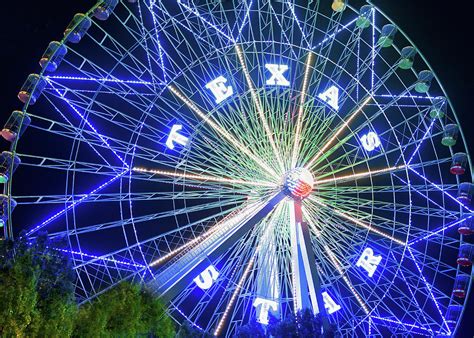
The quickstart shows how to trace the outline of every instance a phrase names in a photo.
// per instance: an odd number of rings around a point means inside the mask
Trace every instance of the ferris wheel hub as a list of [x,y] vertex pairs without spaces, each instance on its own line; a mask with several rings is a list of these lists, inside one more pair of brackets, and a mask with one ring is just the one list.
[[284,186],[290,196],[296,199],[303,199],[309,196],[309,195],[313,189],[314,184],[314,180],[313,176],[309,170],[305,168],[299,167],[291,170],[285,175]]

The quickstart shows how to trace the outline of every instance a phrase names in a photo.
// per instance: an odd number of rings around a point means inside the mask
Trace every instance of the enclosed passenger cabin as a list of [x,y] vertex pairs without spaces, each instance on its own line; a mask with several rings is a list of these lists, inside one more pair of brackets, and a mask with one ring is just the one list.
[[458,321],[461,315],[462,311],[462,306],[460,305],[450,305],[447,310],[446,315],[446,322],[450,330],[452,330],[455,328]]
[[391,47],[393,44],[395,36],[398,31],[398,29],[395,25],[391,24],[387,24],[382,27],[382,29],[381,34],[379,38],[377,43],[380,47],[384,48]]
[[455,175],[461,175],[465,173],[467,165],[468,159],[467,154],[465,153],[460,152],[453,155],[452,161],[450,169],[450,172]]
[[90,27],[91,27],[92,23],[91,19],[84,14],[80,13],[76,13],[64,32],[64,36],[67,37],[67,42],[78,43],[82,39],[87,32]]
[[434,101],[430,109],[430,117],[434,119],[435,118],[441,119],[442,118],[446,115],[447,109],[447,102],[445,98],[443,97],[439,97],[434,100]]
[[361,29],[363,29],[368,28],[371,24],[371,18],[373,11],[373,7],[369,5],[365,5],[361,7],[359,12],[359,16],[356,22],[356,26]]
[[464,182],[459,185],[458,192],[458,201],[459,201],[465,205],[470,205],[474,192],[474,185],[468,182]]
[[433,73],[431,71],[427,70],[422,70],[418,75],[418,79],[416,84],[415,85],[415,91],[419,93],[424,93],[428,92],[429,88],[431,87],[431,83],[434,77]]
[[21,162],[19,157],[15,155],[13,157],[13,153],[9,151],[3,151],[0,155],[0,183],[4,183],[8,182],[10,175],[10,174],[14,173],[17,168]]
[[33,105],[41,94],[44,89],[46,85],[46,80],[37,74],[30,74],[27,78],[22,87],[18,95],[19,100],[23,103],[29,102],[30,105]]
[[12,112],[9,118],[5,124],[1,134],[4,139],[10,142],[14,141],[22,135],[31,123],[31,118],[25,113],[21,111],[16,110]]
[[454,284],[453,291],[453,295],[459,298],[465,298],[469,284],[470,278],[470,276],[464,273],[459,273],[456,277]]
[[341,12],[345,10],[346,6],[346,1],[344,0],[333,0],[333,2],[331,6],[332,10],[336,12]]
[[471,266],[472,264],[473,257],[474,251],[474,245],[469,243],[465,243],[461,245],[460,245],[458,254],[457,263],[458,265],[463,266]]
[[401,51],[401,58],[398,65],[400,69],[404,69],[406,70],[412,68],[414,63],[417,52],[415,48],[411,46],[406,46],[408,47],[404,47]]
[[441,140],[442,145],[450,147],[455,145],[457,141],[459,134],[459,129],[457,125],[455,124],[447,124],[444,128],[443,134],[442,141]]
[[94,14],[95,17],[100,20],[107,20],[117,5],[119,1],[120,0],[100,0],[101,4],[95,9]]
[[40,66],[48,72],[52,72],[56,71],[59,65],[62,61],[67,52],[66,46],[57,41],[53,41],[49,43],[49,44],[39,62]]
[[4,227],[8,220],[8,214],[9,207],[11,212],[13,211],[17,204],[15,200],[11,198],[10,199],[7,195],[1,194],[0,195],[0,227]]
[[463,222],[459,223],[458,230],[459,233],[466,236],[472,235],[474,232],[474,215],[472,215],[472,217],[465,219]]

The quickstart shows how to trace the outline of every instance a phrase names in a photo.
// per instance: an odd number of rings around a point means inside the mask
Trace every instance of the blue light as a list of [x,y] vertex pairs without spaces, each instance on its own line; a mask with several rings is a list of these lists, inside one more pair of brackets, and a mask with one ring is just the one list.
[[432,292],[432,288],[422,273],[422,271],[419,266],[414,256],[410,246],[406,246],[416,267],[425,284],[438,311],[442,319],[444,324],[448,330],[448,334],[451,335],[451,330],[450,330],[445,318],[442,313],[439,305],[437,301]]
[[52,248],[53,250],[60,251],[66,253],[68,253],[74,255],[78,255],[82,257],[85,257],[100,260],[106,261],[123,265],[130,266],[138,268],[145,268],[145,266],[140,264],[134,263],[129,262],[121,260],[117,260],[110,258],[102,256],[98,256],[89,254],[83,252],[71,250],[62,249],[58,248]]
[[246,24],[249,19],[250,11],[251,7],[253,3],[253,1],[250,1],[250,4],[248,4],[248,9],[247,7],[246,16],[245,14],[243,22],[238,31],[237,40],[236,38],[235,42],[239,42],[238,41],[241,35],[242,31]]
[[[404,326],[406,326],[418,329],[423,331],[427,331],[428,332],[433,333],[433,331],[422,327],[415,324],[407,323],[403,323],[403,322],[387,318],[384,318],[375,316],[371,316],[372,319],[376,319],[378,320],[396,324]],[[444,332],[441,332],[437,331],[434,333],[440,334],[444,334]]]
[[472,210],[459,201],[453,196],[444,190],[436,184],[428,179],[426,177],[419,173],[410,166],[406,167],[411,170],[413,172],[418,176],[424,180],[429,183],[437,189],[446,195],[455,202],[459,205],[467,210],[471,213],[474,213]]
[[[410,286],[407,281],[403,272],[401,268],[397,271],[400,272],[401,275],[416,305],[421,309],[421,308]],[[428,323],[428,321],[423,311],[421,311],[421,312],[426,323]],[[394,256],[393,252],[390,252],[394,260],[396,261],[395,254]],[[430,332],[434,332],[430,329],[429,330]]]
[[335,32],[331,34],[327,37],[325,38],[319,43],[312,48],[312,50],[314,50],[322,45],[331,39],[332,39],[340,32],[346,29],[351,25],[356,22],[358,18],[357,17],[351,21],[347,24],[342,27]]
[[173,305],[176,310],[189,322],[194,326],[199,329],[199,330],[204,332],[204,329],[197,324],[196,324],[187,317],[178,307]]
[[[289,46],[291,46],[290,40],[288,38],[278,17],[271,4],[270,2],[270,8],[272,11],[272,13],[281,29],[281,32],[286,40]],[[290,48],[291,51],[295,59],[297,59],[298,58],[293,48]],[[267,43],[269,43],[273,44],[274,42],[269,41],[265,41]]]
[[152,14],[154,28],[156,36],[156,40],[158,47],[158,52],[162,69],[163,70],[164,82],[166,82],[166,72],[164,64],[163,51],[160,41],[160,39],[157,27],[156,17],[153,8],[152,8],[155,4],[156,0],[152,0],[151,2],[150,0],[150,5],[148,8],[149,10]]
[[177,0],[178,4],[179,4],[190,12],[197,16],[200,20],[228,39],[230,41],[233,43],[236,43],[235,39],[224,32],[212,23],[205,19],[196,9],[194,10],[190,7],[185,4],[184,4],[182,0]]
[[374,95],[374,97],[396,98],[402,98],[419,99],[423,99],[434,100],[439,99],[444,97],[440,96],[435,97],[431,96],[407,95],[400,95],[382,94],[377,94],[379,95]]
[[[424,194],[410,185],[410,188],[416,192],[424,198],[428,200],[440,208],[446,211],[446,209],[428,196],[429,195]],[[404,180],[402,178],[395,174],[392,175],[396,177],[402,182],[402,183],[408,186],[409,184]]]
[[69,210],[80,204],[91,196],[104,188],[109,185],[129,171],[128,169],[109,180],[97,187],[89,193],[84,196],[78,200],[70,204],[64,209],[56,213],[38,225],[29,230],[26,234],[26,236],[30,236],[33,233],[37,231],[50,223],[65,213]]
[[457,225],[473,217],[474,215],[470,215],[470,216],[461,219],[450,223],[449,224],[439,228],[433,232],[420,238],[415,239],[409,242],[408,245],[411,246],[421,241],[429,238],[439,233],[449,229],[456,225]]
[[309,49],[311,47],[309,43],[306,35],[303,30],[299,20],[298,19],[294,10],[294,6],[292,5],[290,1],[286,1],[286,3],[290,9],[292,13],[293,17],[296,22],[298,27],[302,34],[303,38],[307,44]]
[[414,152],[407,163],[407,165],[410,165],[411,161],[412,161],[419,150],[422,144],[429,135],[430,134],[435,122],[435,119],[433,119],[430,125],[427,129],[424,135],[421,140],[422,141],[418,141],[418,144]]
[[110,145],[107,141],[102,134],[100,134],[97,130],[88,120],[84,115],[79,112],[79,111],[65,96],[66,90],[62,95],[61,92],[57,89],[56,89],[50,80],[47,80],[53,89],[76,113],[89,127],[101,140],[115,155],[123,164],[129,170],[129,166],[123,159]]
[[375,75],[374,71],[375,61],[375,8],[373,8],[372,11],[372,55],[371,74],[371,91],[373,95],[374,89],[374,79]]
[[45,79],[49,82],[51,86],[55,89],[53,85],[51,84],[50,80],[55,80],[78,81],[88,81],[102,83],[102,82],[119,83],[129,84],[150,85],[154,85],[152,84],[154,83],[145,81],[137,80],[124,80],[120,79],[100,78],[83,77],[75,76],[61,76],[57,75],[59,76],[45,76]]

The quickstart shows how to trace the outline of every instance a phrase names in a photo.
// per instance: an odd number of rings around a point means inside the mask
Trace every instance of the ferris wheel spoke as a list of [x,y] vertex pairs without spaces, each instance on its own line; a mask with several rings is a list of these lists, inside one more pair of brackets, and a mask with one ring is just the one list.
[[[297,162],[300,150],[300,141],[302,124],[306,98],[306,94],[312,73],[312,61],[313,55],[311,51],[306,58],[305,68],[302,87],[300,95],[300,101],[298,111],[294,140],[294,144],[292,154],[291,169],[295,166]],[[289,4],[290,8],[292,6]]]
[[225,226],[219,227],[219,231],[213,233],[197,246],[192,248],[184,253],[182,257],[169,265],[156,274],[154,278],[153,284],[157,291],[165,297],[172,299],[189,281],[189,274],[199,268],[206,268],[204,266],[215,259],[235,243],[239,239],[272,211],[281,201],[286,196],[282,191],[268,199],[262,204],[257,207],[252,213],[248,214],[236,224],[233,222],[226,222]]
[[[131,29],[127,29],[119,31],[113,30],[106,30],[97,25],[97,29],[101,31],[103,38],[99,41],[95,36],[89,35],[89,36],[103,54],[103,58],[108,58],[118,64],[130,74],[140,74],[147,70],[147,72],[153,80],[153,88],[157,83],[163,86],[163,82],[149,69],[150,63],[146,64],[146,63],[150,59],[142,60],[135,56],[140,55],[139,51],[140,47],[145,53],[149,54],[149,51],[146,45],[147,35],[141,35],[137,32],[133,32]],[[125,46],[117,39],[112,34],[116,34],[122,38],[125,33],[131,36],[134,42],[132,46]],[[94,70],[103,72],[101,74],[107,74],[108,72],[98,65],[94,64]],[[91,60],[84,58],[88,63],[92,64]],[[127,27],[127,25],[123,25],[123,27]],[[75,51],[75,53],[80,54]]]
[[406,243],[382,231],[372,227],[372,224],[368,224],[341,211],[332,207],[325,203],[314,197],[310,196],[308,199],[320,206],[328,209],[333,211],[337,215],[342,218],[349,221],[378,235],[386,238],[402,246],[406,246]]
[[[421,205],[409,204],[391,201],[384,201],[376,199],[368,195],[352,197],[354,196],[341,195],[337,197],[344,201],[344,207],[348,207],[355,211],[360,207],[361,211],[365,210],[374,214],[378,211],[384,211],[391,212],[396,208],[397,212],[418,215],[426,216],[430,215],[434,217],[456,218],[461,214],[460,211],[430,208],[430,207]],[[332,202],[331,194],[327,195],[318,194],[318,196],[324,197],[324,199],[333,205],[337,205],[337,202]]]
[[[146,70],[152,80],[150,85],[154,87],[156,84],[163,85],[162,81],[156,77],[153,73],[148,70],[148,66],[141,62],[134,54],[138,54],[139,46],[146,50],[146,47],[142,42],[145,37],[138,39],[134,36],[134,44],[128,48],[120,45],[117,40],[112,37],[110,32],[104,30],[100,33],[105,37],[101,42],[97,40],[93,37],[89,36],[93,42],[96,49],[101,55],[103,59],[108,59],[111,64],[121,64],[121,67],[127,71],[122,73],[121,76],[128,76],[137,77],[137,83],[145,84],[144,81],[138,79],[136,74],[141,74]],[[111,81],[109,71],[105,70],[100,64],[98,64],[84,56],[78,50],[71,50],[75,57],[82,59],[82,62],[77,66],[70,65],[80,74],[84,74],[88,78],[98,78],[102,80],[106,78]],[[121,52],[117,50],[121,48]]]
[[[419,274],[417,278],[422,281],[426,288],[428,298],[430,298],[436,307],[437,311],[439,314],[442,324],[440,324],[440,329],[447,331],[448,335],[451,335],[451,331],[448,324],[447,325],[446,319],[441,310],[440,304],[437,298],[435,297],[434,292],[438,294],[444,294],[442,291],[438,290],[431,285],[426,278],[423,273],[420,267],[417,259],[414,253],[416,251],[410,247],[408,247],[407,250],[409,254],[409,258],[411,259],[415,266]],[[406,269],[405,272],[410,274],[410,270]],[[427,257],[423,254],[421,254],[423,258]],[[402,260],[405,261],[405,259]]]
[[[193,14],[200,21],[207,27],[213,31],[219,36],[224,37],[227,41],[227,42],[231,43],[235,42],[235,40],[230,34],[225,32],[221,29],[217,27],[217,25],[202,16],[197,9],[190,6],[181,1],[178,1],[178,4],[182,7],[188,12]],[[225,27],[228,28],[230,27]]]
[[310,48],[311,50],[311,46],[307,36],[303,29],[303,28],[300,21],[297,16],[295,10],[295,6],[289,1],[285,1],[285,3],[291,11],[293,19],[297,25],[298,28],[301,33],[301,35],[306,44],[309,50]]
[[[399,233],[403,233],[410,234],[414,239],[408,241],[408,245],[433,236],[442,231],[450,228],[466,220],[464,219],[458,220],[461,214],[451,214],[447,215],[442,211],[431,210],[433,208],[410,205],[395,205],[397,209],[397,213],[406,213],[409,215],[413,215],[437,217],[444,223],[451,219],[455,219],[442,227],[434,230],[430,230],[427,236],[427,230],[422,228],[426,224],[420,224],[413,222],[406,224],[395,219],[392,219],[382,216],[384,212],[390,212],[395,209],[393,203],[383,203],[371,200],[366,200],[358,198],[353,200],[349,199],[344,199],[344,208],[340,210],[348,214],[355,213],[365,219],[371,219],[371,222],[377,222],[379,228],[387,224],[387,232],[394,228]],[[326,201],[329,205],[334,207],[338,206],[334,202]]]
[[[266,297],[259,299],[267,301],[273,298],[279,294],[278,287],[274,285],[278,281],[268,281],[269,277],[277,278],[276,266],[268,270],[263,270],[261,263],[269,265],[268,261],[262,261],[261,256],[273,248],[267,246],[270,235],[274,230],[276,222],[281,218],[282,204],[279,204],[273,212],[266,217],[268,223],[261,232],[256,240],[255,249],[250,249],[253,251],[245,264],[245,269],[242,274],[236,282],[232,294],[229,299],[222,297],[218,307],[223,306],[225,301],[227,301],[224,307],[224,311],[218,321],[214,331],[214,336],[219,336],[221,332],[233,318],[230,314],[235,306],[239,296],[246,284],[248,289],[253,292],[257,292],[262,297]],[[258,280],[256,290],[250,286],[248,281],[251,274],[254,270]],[[273,284],[267,288],[265,286],[260,287],[262,282],[264,285]]]
[[[207,222],[212,221],[219,217],[230,217],[243,210],[243,206],[231,206],[228,210],[221,212],[199,219],[199,220],[150,238],[143,241],[131,244],[126,248],[113,251],[91,259],[87,261],[87,264],[92,264],[101,259],[106,259],[117,256],[124,257],[129,257],[129,253],[133,251],[138,251],[141,246],[145,251],[154,250],[154,255],[149,257],[149,261],[155,262],[158,259],[154,256],[157,254],[162,253],[162,257],[170,253],[162,248],[164,247],[169,248],[173,242],[172,238],[176,237],[180,232],[187,231],[194,229],[194,232],[200,234],[197,230],[198,227]],[[120,226],[119,223],[122,222],[126,225],[151,221],[160,214],[150,214],[127,219],[106,224],[97,224],[95,229],[100,229],[106,226],[107,227]],[[81,233],[74,230],[69,232],[57,232],[50,235],[54,237],[57,236],[61,237],[71,235],[79,234]],[[89,231],[95,231],[91,226]],[[80,229],[85,231],[86,233],[88,229]]]
[[361,297],[352,285],[351,281],[349,279],[344,272],[338,259],[337,258],[327,245],[324,248],[332,264],[336,269],[341,277],[344,281],[347,286],[351,291],[359,304],[363,310],[367,315],[371,312]]
[[46,219],[42,222],[35,226],[30,228],[26,233],[25,236],[29,237],[32,234],[36,232],[57,219],[63,215],[67,213],[67,211],[78,206],[84,201],[90,197],[93,196],[103,189],[105,188],[120,178],[124,175],[130,171],[127,169],[119,174],[98,186],[87,194],[75,201],[71,203],[63,209],[54,214]]
[[101,164],[99,163],[88,162],[67,160],[68,159],[53,158],[45,156],[39,156],[20,153],[16,153],[23,159],[22,164],[34,167],[40,167],[64,171],[74,172],[78,172],[97,175],[112,176],[114,177],[123,171],[123,167],[112,166],[106,163]]
[[[233,198],[236,200],[247,200],[249,195],[244,192],[224,191],[212,190],[208,189],[206,190],[174,192],[151,192],[133,193],[123,192],[98,194],[82,202],[83,204],[94,203],[118,202],[129,201],[135,202],[146,201],[158,201],[174,199],[177,200],[210,200],[220,198],[224,200]],[[78,194],[73,196],[61,194],[57,195],[52,194],[48,195],[45,194],[41,195],[24,195],[12,196],[17,200],[18,204],[32,205],[51,204],[66,204],[70,203],[75,199],[84,197],[87,194]]]
[[173,94],[174,94],[203,120],[207,124],[214,130],[232,144],[237,150],[242,151],[246,155],[253,160],[263,169],[273,177],[277,176],[273,169],[272,169],[260,159],[253,154],[247,147],[239,142],[229,133],[220,127],[212,118],[207,116],[200,108],[183,94],[173,85],[169,85],[168,87]]
[[315,183],[316,186],[321,184],[345,182],[360,179],[369,177],[373,177],[377,175],[389,173],[391,174],[400,171],[406,171],[407,165],[401,165],[393,167],[386,168],[373,170],[369,170],[369,171],[342,176],[325,179],[316,180]]
[[270,144],[272,148],[281,172],[284,172],[285,170],[281,157],[280,153],[276,146],[275,142],[273,138],[273,132],[270,128],[268,124],[267,119],[264,112],[261,104],[260,99],[256,92],[254,84],[252,80],[246,64],[245,55],[242,48],[239,44],[235,44],[235,50],[244,74],[248,86],[258,114],[260,118],[260,121],[264,129]]
[[[88,118],[89,116],[93,116],[98,119],[105,120],[112,122],[116,125],[128,131],[133,132],[142,122],[139,118],[135,118],[130,114],[125,113],[118,108],[115,108],[101,100],[94,98],[96,109],[92,109],[88,101],[92,99],[79,91],[63,86],[59,89],[50,82],[51,86],[51,90],[45,92],[67,103],[76,114],[87,123],[89,123]],[[152,101],[147,99],[145,102],[133,102],[129,99],[128,104],[141,113],[147,115],[151,115],[149,112]],[[65,95],[68,91],[72,94],[66,100]],[[86,119],[85,114],[79,112],[79,108],[88,114]],[[115,95],[120,94],[115,91],[114,92]],[[93,92],[97,95],[97,90]]]
[[107,148],[101,140],[97,140],[96,136],[89,139],[85,136],[90,132],[82,130],[81,132],[73,131],[74,125],[57,107],[53,105],[54,109],[66,120],[67,124],[56,121],[49,120],[35,115],[30,115],[41,122],[38,123],[45,123],[48,125],[44,127],[37,125],[32,125],[32,127],[47,133],[51,133],[65,137],[75,141],[80,140],[78,141],[83,142],[89,146],[104,162],[110,166],[112,166],[109,160],[105,158],[103,154],[98,150],[101,148]]
[[65,93],[65,91],[62,95],[57,89],[53,87],[54,89],[62,98],[75,113],[82,119],[97,136],[107,148],[109,148],[114,154],[123,164],[128,170],[129,166],[124,160],[123,157],[114,150],[104,136],[97,131],[97,130],[85,116],[66,98]]
[[252,186],[275,188],[278,186],[275,183],[259,182],[252,181],[254,182],[233,179],[222,177],[216,177],[204,175],[198,175],[192,174],[167,171],[137,167],[134,167],[132,170],[139,173],[149,173],[155,175],[159,175],[171,177],[177,177],[190,180],[202,181],[206,181],[217,182],[227,184],[242,184]]
[[362,111],[365,105],[369,102],[371,98],[367,97],[362,103],[359,107],[349,114],[350,115],[348,119],[347,118],[335,133],[334,133],[324,146],[322,146],[318,152],[304,167],[308,169],[312,167],[315,163],[324,153],[331,145],[334,141],[344,129],[346,129],[352,120],[356,117],[358,113]]
[[427,177],[420,173],[411,166],[409,167],[408,167],[411,171],[412,172],[422,179],[429,185],[435,188],[441,192],[461,207],[471,213],[474,213],[474,211],[469,208],[469,207],[462,203],[450,193],[442,189],[442,186],[439,185],[433,182],[427,178]]
[[[271,3],[269,1],[268,5],[277,23],[281,30],[281,34],[285,40],[290,46],[291,44],[291,42],[286,33],[284,27],[275,10]],[[293,48],[290,47],[290,50],[292,54],[295,59],[297,58],[297,56]]]

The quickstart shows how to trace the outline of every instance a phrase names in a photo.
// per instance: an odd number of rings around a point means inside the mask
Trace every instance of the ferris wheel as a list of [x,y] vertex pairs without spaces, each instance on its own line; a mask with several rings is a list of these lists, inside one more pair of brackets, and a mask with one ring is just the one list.
[[18,236],[19,227],[27,229],[22,235],[32,240],[45,229],[51,238],[65,237],[77,273],[76,296],[82,304],[126,279],[146,283],[168,303],[168,313],[179,323],[187,322],[203,332],[229,337],[254,318],[264,327],[271,317],[283,318],[307,307],[321,316],[324,330],[333,322],[342,335],[368,336],[453,335],[463,313],[464,300],[471,286],[473,193],[471,162],[455,112],[435,74],[407,36],[378,8],[366,1],[186,0],[104,0],[85,13],[75,15],[62,36],[50,43],[40,61],[41,69],[28,77],[18,96],[24,106],[10,115],[1,135],[11,142],[11,150],[1,153],[0,178],[5,190],[1,196],[3,237]]

